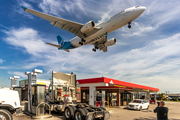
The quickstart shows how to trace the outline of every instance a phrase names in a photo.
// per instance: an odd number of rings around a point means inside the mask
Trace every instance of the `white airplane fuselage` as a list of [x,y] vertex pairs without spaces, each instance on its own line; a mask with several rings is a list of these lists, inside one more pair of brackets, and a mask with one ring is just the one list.
[[[109,19],[95,26],[96,27],[101,28],[100,30],[93,34],[89,36],[84,38],[86,42],[85,41],[84,45],[88,45],[93,44],[101,40],[102,39],[108,34],[128,24],[129,24],[137,18],[144,12],[146,8],[141,6],[137,6],[133,7],[126,9],[115,15]],[[72,45],[76,47],[76,48],[81,46],[83,46],[78,43],[81,41],[81,38],[80,38],[76,36],[77,37],[75,37],[69,41]]]

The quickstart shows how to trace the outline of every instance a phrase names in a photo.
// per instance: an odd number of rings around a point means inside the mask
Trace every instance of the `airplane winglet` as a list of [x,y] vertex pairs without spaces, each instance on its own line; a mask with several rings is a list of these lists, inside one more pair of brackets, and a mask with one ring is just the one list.
[[23,6],[20,7],[25,11],[27,8]]

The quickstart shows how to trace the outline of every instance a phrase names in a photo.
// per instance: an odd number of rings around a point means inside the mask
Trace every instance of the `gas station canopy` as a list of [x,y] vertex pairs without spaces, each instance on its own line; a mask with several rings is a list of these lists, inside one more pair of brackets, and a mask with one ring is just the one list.
[[99,88],[103,89],[101,88],[107,88],[105,89],[109,88],[110,89],[117,88],[129,90],[142,92],[144,91],[153,92],[157,92],[160,90],[157,88],[155,88],[147,86],[131,83],[123,81],[113,79],[104,77],[99,77],[101,78],[94,78],[84,79],[76,80],[76,82],[77,86],[81,87],[81,89],[85,88],[84,89],[89,86],[95,85],[97,89]]

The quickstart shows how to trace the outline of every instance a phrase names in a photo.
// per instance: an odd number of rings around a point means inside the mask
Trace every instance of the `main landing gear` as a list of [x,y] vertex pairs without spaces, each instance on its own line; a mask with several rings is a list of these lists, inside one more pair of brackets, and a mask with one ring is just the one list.
[[100,48],[96,47],[91,50],[95,52],[96,52],[97,48],[98,49]]
[[87,41],[82,38],[80,42],[78,43],[81,45],[82,45]]
[[128,27],[130,30],[131,26],[131,22],[128,22]]

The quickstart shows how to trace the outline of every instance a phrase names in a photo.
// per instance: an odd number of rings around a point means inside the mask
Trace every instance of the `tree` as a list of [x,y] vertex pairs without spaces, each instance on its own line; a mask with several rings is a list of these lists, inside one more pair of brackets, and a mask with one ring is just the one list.
[[160,96],[161,100],[165,98],[164,93],[159,93],[158,95]]

